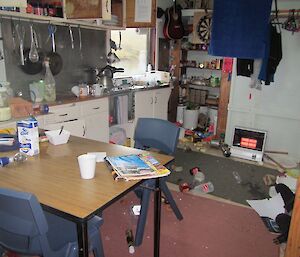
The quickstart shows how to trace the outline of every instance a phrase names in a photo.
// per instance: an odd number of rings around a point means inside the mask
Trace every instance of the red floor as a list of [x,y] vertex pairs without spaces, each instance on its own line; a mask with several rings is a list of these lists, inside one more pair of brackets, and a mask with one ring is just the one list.
[[[267,231],[260,218],[252,209],[237,206],[192,195],[174,192],[174,195],[184,217],[184,221],[178,221],[168,206],[164,205],[162,211],[161,240],[160,257],[267,257],[279,257],[279,248],[271,242],[275,236]],[[137,248],[135,254],[129,254],[127,244],[125,238],[125,230],[129,228],[135,228],[136,218],[130,212],[128,206],[133,205],[136,198],[134,194],[130,193],[129,195],[111,206],[104,213],[104,224],[102,228],[102,238],[106,257],[132,256],[141,257],[153,256],[153,208],[151,208],[145,235],[143,245]],[[149,205],[153,206],[153,202]]]

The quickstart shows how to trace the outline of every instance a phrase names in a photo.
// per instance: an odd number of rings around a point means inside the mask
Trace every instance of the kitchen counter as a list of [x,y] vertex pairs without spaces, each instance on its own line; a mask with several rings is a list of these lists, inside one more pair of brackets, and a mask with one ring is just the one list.
[[50,106],[52,106],[64,104],[74,103],[92,100],[98,99],[111,96],[129,93],[130,92],[135,92],[152,90],[169,87],[169,84],[162,84],[164,85],[156,86],[133,86],[127,89],[122,89],[110,92],[105,92],[103,95],[95,97],[96,96],[88,96],[83,98],[79,98],[72,94],[73,95],[57,95],[57,100],[54,102],[46,103]]

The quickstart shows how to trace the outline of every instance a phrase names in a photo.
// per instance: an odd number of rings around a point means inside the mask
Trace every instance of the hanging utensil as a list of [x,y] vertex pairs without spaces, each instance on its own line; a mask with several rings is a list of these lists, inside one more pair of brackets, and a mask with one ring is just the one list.
[[25,30],[24,26],[19,23],[19,24],[16,25],[16,29],[17,35],[19,42],[20,57],[21,65],[24,65],[24,42],[25,34]]
[[71,48],[74,49],[74,39],[72,29],[70,24],[69,26],[69,31],[71,42]]
[[44,56],[42,52],[39,52],[39,58],[37,62],[32,62],[29,58],[29,54],[30,50],[29,48],[25,48],[24,51],[24,65],[21,65],[21,68],[26,74],[33,75],[37,74],[41,72],[43,68],[42,63],[43,58],[44,60]]
[[119,50],[123,49],[121,47],[121,39],[122,35],[121,37],[121,31],[119,31],[119,43],[118,50]]
[[34,63],[38,62],[39,58],[39,55],[37,50],[36,43],[34,37],[33,25],[31,23],[30,27],[31,43],[31,45],[29,53],[29,57],[30,61]]
[[11,21],[11,31],[12,41],[13,53],[17,52],[16,51],[16,33],[14,23],[12,18]]
[[81,29],[79,25],[78,29],[79,43],[80,56],[81,60],[83,60],[82,45],[82,38]]
[[48,24],[48,32],[52,42],[52,51],[46,54],[49,59],[49,63],[50,69],[53,75],[57,75],[62,69],[63,67],[63,61],[61,56],[57,53],[56,52],[55,35],[57,28],[55,25]]
[[51,37],[52,43],[52,51],[55,52],[56,52],[55,38],[55,34],[57,29],[55,25],[49,24],[48,27],[48,32],[50,39]]

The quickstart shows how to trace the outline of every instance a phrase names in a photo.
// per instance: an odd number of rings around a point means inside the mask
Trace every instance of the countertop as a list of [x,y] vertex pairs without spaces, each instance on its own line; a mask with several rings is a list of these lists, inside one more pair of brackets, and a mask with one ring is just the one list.
[[106,92],[100,96],[94,97],[96,96],[90,96],[92,95],[82,98],[76,97],[75,95],[71,94],[61,95],[57,95],[57,101],[53,102],[44,103],[49,105],[50,106],[54,106],[58,105],[65,104],[80,102],[92,100],[99,99],[111,96],[119,95],[123,95],[128,93],[135,92],[153,90],[163,88],[167,88],[171,85],[167,84],[162,84],[164,85],[152,86],[134,86],[128,89],[124,90],[108,92]]

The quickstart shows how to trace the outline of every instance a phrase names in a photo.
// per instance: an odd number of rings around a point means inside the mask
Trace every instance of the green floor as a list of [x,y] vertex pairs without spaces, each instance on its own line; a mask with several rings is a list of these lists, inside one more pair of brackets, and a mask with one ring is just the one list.
[[[204,173],[205,179],[203,183],[210,181],[214,184],[214,191],[210,194],[239,203],[247,205],[246,200],[255,199],[262,199],[268,197],[269,187],[265,186],[262,178],[267,174],[277,175],[280,173],[276,170],[267,168],[253,164],[249,164],[233,160],[230,158],[212,156],[212,155],[189,151],[189,152],[179,149],[175,152],[175,165],[184,167],[182,172],[172,172],[168,179],[169,182],[177,184],[184,182],[192,183],[194,177],[190,173],[190,169],[196,166]],[[239,185],[232,174],[234,171],[238,173],[241,179],[241,183]]]

